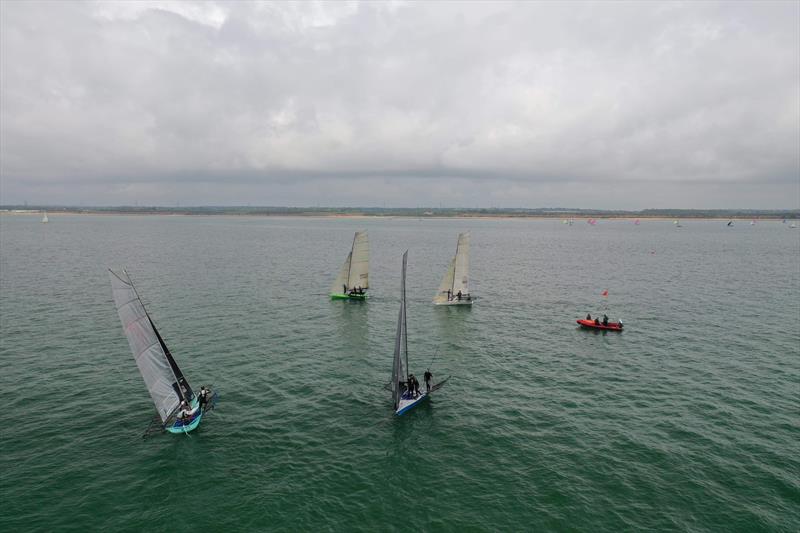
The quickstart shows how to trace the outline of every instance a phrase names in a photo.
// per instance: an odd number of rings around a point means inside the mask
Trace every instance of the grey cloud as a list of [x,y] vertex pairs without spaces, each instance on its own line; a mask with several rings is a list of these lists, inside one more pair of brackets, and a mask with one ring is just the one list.
[[[800,207],[800,5],[793,3],[530,3],[128,3],[4,3],[0,4],[0,191],[2,202],[165,203],[316,203],[412,205],[565,205],[595,207],[685,206],[688,189],[697,207]],[[606,187],[624,187],[625,198],[607,192]]]

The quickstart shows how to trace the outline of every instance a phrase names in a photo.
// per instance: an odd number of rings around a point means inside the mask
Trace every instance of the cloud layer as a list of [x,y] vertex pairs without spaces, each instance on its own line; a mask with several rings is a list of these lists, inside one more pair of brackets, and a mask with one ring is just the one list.
[[173,204],[545,206],[550,205],[609,208],[680,207],[800,207],[800,4],[795,2],[601,3],[204,3],[173,2],[71,3],[3,2],[0,8],[0,194],[2,203]]

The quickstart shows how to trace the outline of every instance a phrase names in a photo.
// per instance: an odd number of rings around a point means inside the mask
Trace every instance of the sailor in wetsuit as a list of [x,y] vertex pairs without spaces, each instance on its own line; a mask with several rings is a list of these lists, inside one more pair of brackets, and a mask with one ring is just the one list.
[[209,390],[204,387],[206,386],[202,386],[198,395],[198,400],[199,406],[204,412],[208,403],[209,395]]
[[178,417],[184,424],[189,422],[196,412],[198,408],[191,409],[189,405],[185,400],[181,404],[181,408],[179,412]]
[[424,374],[424,380],[426,384],[426,390],[429,394],[430,393],[431,385],[432,374],[428,368]]
[[603,316],[602,325],[604,326],[608,326],[608,319],[607,315],[604,314]]

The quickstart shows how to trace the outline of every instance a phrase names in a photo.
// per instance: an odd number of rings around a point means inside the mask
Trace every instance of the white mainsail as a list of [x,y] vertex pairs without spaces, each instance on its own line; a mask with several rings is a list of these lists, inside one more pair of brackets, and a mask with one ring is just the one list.
[[445,303],[449,301],[449,297],[452,293],[455,269],[455,256],[450,263],[447,272],[443,278],[436,295],[434,299],[434,303]]
[[350,269],[352,254],[352,250],[348,255],[337,276],[332,286],[330,291],[335,294],[339,293],[346,294],[348,287],[348,280]]
[[369,245],[367,231],[362,232],[356,232],[351,253],[350,268],[348,282],[348,287],[360,287],[364,289],[368,289],[369,253]]
[[355,233],[351,250],[346,259],[338,275],[331,288],[331,293],[340,293],[358,287],[363,289],[367,289],[369,285],[368,275],[369,273],[369,245],[367,231]]
[[470,236],[469,232],[459,234],[456,252],[441,283],[437,293],[434,299],[434,303],[446,303],[460,291],[463,297],[469,294],[469,258]]
[[165,423],[178,408],[182,399],[190,399],[191,390],[147,313],[126,271],[119,274],[109,270],[115,304],[126,336],[138,367],[161,419]]
[[403,260],[401,282],[401,306],[399,311],[393,363],[391,388],[393,395],[394,409],[397,410],[403,393],[403,389],[400,384],[401,381],[407,381],[408,377],[406,373],[408,366],[407,330],[406,319],[406,296],[405,285],[407,258],[408,250],[403,254]]
[[45,211],[43,215],[42,221],[40,222],[44,223],[48,223],[49,221],[46,211]]
[[455,258],[455,262],[453,286],[454,295],[460,291],[464,294],[469,294],[468,278],[469,264],[469,258],[470,236],[469,232],[459,234],[457,248]]

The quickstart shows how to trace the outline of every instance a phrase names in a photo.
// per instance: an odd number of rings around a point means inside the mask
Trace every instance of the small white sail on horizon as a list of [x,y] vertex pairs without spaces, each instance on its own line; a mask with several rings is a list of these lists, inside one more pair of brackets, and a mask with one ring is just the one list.
[[47,215],[46,211],[44,211],[42,220],[40,221],[43,223],[48,223],[49,221],[49,219]]
[[335,280],[330,290],[331,294],[338,294],[347,295],[347,292],[353,289],[358,288],[365,290],[369,288],[369,245],[367,231],[355,232],[351,249]]
[[449,265],[444,277],[434,298],[433,303],[437,305],[471,305],[473,302],[469,289],[469,261],[470,233],[466,232],[459,235],[455,254]]

